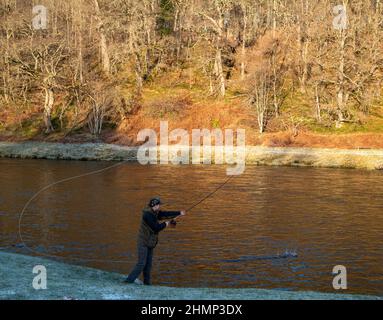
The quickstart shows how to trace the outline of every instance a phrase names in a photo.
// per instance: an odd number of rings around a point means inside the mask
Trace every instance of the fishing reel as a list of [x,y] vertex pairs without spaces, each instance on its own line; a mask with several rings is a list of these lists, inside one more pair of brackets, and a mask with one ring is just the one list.
[[171,227],[176,227],[177,223],[176,220],[172,219],[170,222]]

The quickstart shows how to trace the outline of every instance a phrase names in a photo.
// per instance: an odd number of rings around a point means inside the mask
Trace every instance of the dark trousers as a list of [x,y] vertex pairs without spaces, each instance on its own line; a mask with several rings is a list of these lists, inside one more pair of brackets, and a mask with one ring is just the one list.
[[142,244],[138,244],[137,248],[138,250],[138,261],[134,268],[131,272],[125,282],[132,283],[139,277],[139,276],[143,271],[144,280],[144,284],[150,285],[151,283],[151,273],[153,253],[153,248],[150,248]]

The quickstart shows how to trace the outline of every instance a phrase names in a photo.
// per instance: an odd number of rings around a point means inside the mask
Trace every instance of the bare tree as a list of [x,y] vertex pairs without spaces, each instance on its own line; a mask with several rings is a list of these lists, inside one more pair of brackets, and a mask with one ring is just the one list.
[[[284,98],[288,92],[296,104],[295,112],[305,112],[305,106],[311,103],[313,112],[310,116],[322,125],[337,125],[367,117],[372,107],[379,105],[383,80],[383,1],[344,0],[335,3],[330,0],[258,0],[141,0],[71,0],[65,1],[43,0],[49,14],[47,30],[34,30],[31,24],[31,1],[0,0],[0,101],[2,109],[15,115],[20,125],[23,119],[36,113],[44,117],[44,131],[62,130],[66,132],[87,126],[95,134],[99,134],[106,121],[115,121],[117,125],[131,115],[129,111],[131,104],[136,111],[146,92],[145,87],[151,85],[160,87],[174,81],[183,82],[190,88],[202,86],[213,96],[223,97],[230,93],[248,97],[259,116],[258,121],[261,132],[267,129],[268,118],[276,116],[275,122],[282,123],[285,117]],[[105,112],[103,99],[89,90],[100,83],[116,88],[114,101]],[[336,30],[331,22],[340,13],[333,11],[336,3],[346,8],[347,27]],[[109,118],[109,112],[123,115]],[[56,115],[61,125],[55,126]]]
[[271,100],[270,79],[268,79],[266,75],[261,73],[262,74],[258,74],[254,82],[252,91],[250,93],[250,99],[249,101],[251,105],[255,107],[255,112],[256,110],[259,132],[259,133],[263,133],[265,131],[272,103]]
[[107,42],[105,27],[103,21],[101,12],[98,0],[93,0],[95,12],[96,14],[95,16],[98,22],[97,26],[98,34],[99,32],[100,44],[101,57],[103,70],[108,76],[110,73],[111,68],[110,65],[110,61]]
[[230,9],[232,8],[233,2],[230,0],[212,0],[211,6],[207,6],[207,7],[200,11],[200,15],[202,15],[206,20],[212,28],[214,34],[213,41],[213,45],[215,49],[214,68],[214,74],[218,82],[218,92],[221,97],[225,96],[226,90],[226,85],[224,73],[223,69],[223,65],[222,48],[225,42],[225,31],[226,31],[228,22]]
[[57,80],[63,61],[66,57],[63,45],[61,43],[44,46],[41,51],[33,52],[34,55],[37,56],[40,61],[40,71],[41,83],[40,85],[43,90],[45,98],[44,105],[44,120],[46,128],[45,132],[48,133],[54,131],[52,123],[51,118],[54,102],[54,91],[58,86]]
[[87,95],[90,101],[90,106],[87,118],[87,121],[90,132],[94,135],[99,135],[102,131],[103,126],[105,118],[110,112],[114,102],[113,93],[110,89],[104,87],[103,85],[97,84],[93,90],[92,88]]

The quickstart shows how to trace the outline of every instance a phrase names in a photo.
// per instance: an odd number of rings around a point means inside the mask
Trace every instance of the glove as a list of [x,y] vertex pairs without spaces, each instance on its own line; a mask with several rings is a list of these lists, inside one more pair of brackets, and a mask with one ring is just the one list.
[[172,227],[176,227],[177,223],[173,218],[170,222],[170,226]]

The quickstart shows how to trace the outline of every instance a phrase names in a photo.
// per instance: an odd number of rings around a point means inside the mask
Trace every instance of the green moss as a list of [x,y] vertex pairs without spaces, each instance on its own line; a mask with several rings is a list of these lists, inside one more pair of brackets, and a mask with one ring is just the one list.
[[39,134],[40,132],[40,127],[42,123],[42,120],[35,116],[25,120],[20,124],[16,123],[13,123],[7,126],[5,130],[11,133],[12,133],[13,136],[28,139],[33,137]]

